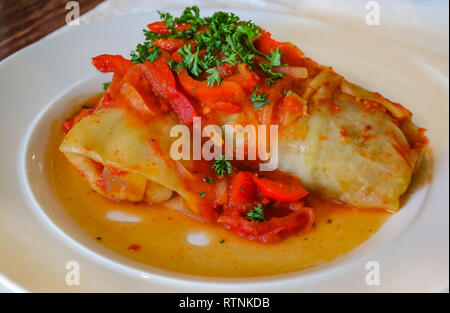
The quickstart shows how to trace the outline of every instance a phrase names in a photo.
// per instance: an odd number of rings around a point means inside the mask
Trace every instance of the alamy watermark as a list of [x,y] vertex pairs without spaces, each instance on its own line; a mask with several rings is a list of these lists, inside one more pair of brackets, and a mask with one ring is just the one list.
[[367,2],[365,6],[365,10],[368,11],[365,16],[365,21],[367,25],[372,26],[376,26],[380,25],[380,5],[378,1],[367,1]]
[[170,137],[178,137],[172,144],[170,150],[170,155],[173,160],[199,160],[203,159],[209,161],[224,155],[226,160],[247,160],[252,161],[256,160],[260,161],[259,166],[260,171],[272,171],[276,169],[278,165],[278,125],[247,125],[243,126],[238,124],[234,125],[225,125],[221,127],[217,125],[209,124],[202,129],[201,121],[201,117],[194,117],[192,129],[192,139],[191,132],[188,126],[179,124],[172,127],[170,133]]
[[66,24],[71,26],[76,25],[80,25],[80,18],[79,20],[80,14],[80,6],[78,2],[79,1],[68,1],[66,4],[65,9],[69,11],[66,15]]
[[65,266],[66,272],[65,279],[65,283],[69,286],[79,286],[80,284],[80,266],[78,262],[76,261],[68,261]]
[[369,261],[365,263],[365,268],[367,271],[365,278],[365,283],[369,286],[379,286],[380,284],[380,264],[376,261]]

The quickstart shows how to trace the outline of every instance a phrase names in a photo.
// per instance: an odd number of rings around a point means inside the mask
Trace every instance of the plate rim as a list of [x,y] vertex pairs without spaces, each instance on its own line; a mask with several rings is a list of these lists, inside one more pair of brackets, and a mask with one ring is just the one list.
[[[32,134],[32,131],[40,119],[41,116],[59,99],[65,95],[69,90],[74,88],[79,82],[73,82],[68,88],[68,89],[62,92],[58,92],[57,96],[53,97],[51,101],[35,116],[32,118],[33,122],[26,131],[21,144],[20,145],[20,151],[23,151],[23,155],[26,159],[26,153],[28,145],[28,140]],[[0,62],[0,69],[6,64],[19,57],[24,53],[39,45],[44,45],[49,40],[56,40],[67,32],[63,31],[58,34],[52,34],[39,41],[32,44],[24,48],[9,56]],[[307,17],[306,18],[288,14],[280,13],[271,13],[262,11],[258,13],[261,13],[283,17],[281,16],[289,15],[296,18],[300,18],[308,20],[317,21]],[[130,16],[137,15],[149,14],[152,12],[145,12],[143,13],[114,17],[110,19],[120,19],[129,18]],[[92,23],[86,25],[82,25],[82,27],[95,27],[95,25],[104,23],[106,21],[100,21]],[[9,278],[0,273],[0,282],[5,281],[5,285],[8,285]],[[342,267],[350,267],[361,260],[353,260],[352,262],[343,264]],[[327,274],[329,271],[333,271],[332,265],[329,270],[325,270],[317,274],[323,273],[323,275]],[[236,12],[253,12],[248,10],[232,10]],[[17,285],[17,289],[21,289],[21,291],[26,291],[21,286]],[[22,176],[18,179],[22,182],[26,178]],[[13,281],[10,281],[12,285],[16,285]],[[336,25],[333,23],[326,23],[330,25]],[[23,164],[23,162],[18,162],[18,165]],[[212,9],[203,11],[214,11]],[[324,23],[320,19],[319,22]],[[26,169],[22,168],[23,172]],[[193,282],[190,280],[189,284]],[[88,78],[87,76],[83,80]],[[26,191],[30,193],[30,190]],[[429,194],[427,191],[427,197]],[[321,274],[316,276],[322,276]],[[448,280],[447,285],[448,287]]]

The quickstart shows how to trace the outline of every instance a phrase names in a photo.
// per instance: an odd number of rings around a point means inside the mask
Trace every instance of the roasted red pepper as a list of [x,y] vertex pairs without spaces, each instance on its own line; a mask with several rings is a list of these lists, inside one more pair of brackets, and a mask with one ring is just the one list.
[[113,72],[119,75],[124,75],[132,65],[131,61],[126,59],[120,55],[115,55],[103,54],[98,56],[97,56],[92,59],[92,64],[101,72],[105,73],[109,72]]
[[198,81],[189,76],[186,70],[183,69],[179,72],[178,76],[180,83],[184,90],[191,96],[213,108],[214,104],[221,101],[229,102],[238,106],[245,101],[246,96],[243,90],[237,83],[230,81],[223,81],[218,87],[217,85],[213,87],[208,85],[206,81]]
[[173,53],[184,46],[189,44],[194,45],[193,41],[176,38],[166,38],[162,39],[159,39],[154,42],[153,43],[154,46],[158,46],[162,49],[170,53]]
[[[159,21],[148,24],[147,26],[149,30],[160,34],[163,35],[170,34],[172,31],[166,27],[165,22],[163,21]],[[190,26],[187,24],[180,24],[175,26],[175,28],[179,31],[190,29]]]
[[296,201],[305,197],[309,192],[299,183],[297,178],[287,178],[288,176],[281,179],[275,179],[259,178],[255,176],[253,178],[255,183],[257,186],[259,191],[267,198],[283,202],[289,202]]
[[281,62],[283,64],[288,64],[292,66],[301,66],[303,62],[304,55],[302,51],[294,45],[288,42],[279,42],[273,39],[272,38],[270,33],[261,29],[261,34],[254,42],[255,47],[262,52],[266,54],[270,55],[271,51],[275,51],[278,47],[282,53]]
[[247,65],[245,64],[239,64],[237,67],[237,72],[235,69],[235,74],[226,78],[225,81],[234,82],[235,82],[240,85],[240,86],[244,91],[248,92],[253,91],[253,89],[257,86],[261,79],[260,78],[255,72],[249,70]]
[[240,235],[246,237],[251,240],[256,240],[268,243],[277,241],[281,239],[281,236],[301,228],[305,228],[313,222],[315,218],[314,210],[308,207],[304,207],[302,202],[294,202],[288,205],[293,212],[283,217],[273,217],[266,221],[260,222],[250,221],[244,216],[245,212],[241,212],[237,210],[229,214],[223,215],[220,217],[219,222],[223,224],[228,228],[234,231]]
[[[224,207],[222,216],[219,218],[219,222],[239,234],[253,240],[257,240],[265,242],[273,242],[279,240],[283,234],[305,227],[314,221],[315,218],[313,209],[304,207],[303,202],[297,200],[305,196],[308,192],[299,184],[299,180],[292,178],[292,180],[290,175],[281,173],[271,173],[271,179],[259,178],[249,172],[241,171],[233,177],[229,186],[229,196],[227,204]],[[265,219],[261,221],[250,221],[247,215],[257,203],[261,204],[264,211],[271,211],[271,214],[264,213]],[[288,198],[290,203],[285,202]]]
[[230,200],[235,203],[248,203],[253,201],[255,197],[256,186],[253,180],[253,176],[250,172],[241,171],[233,177],[229,188],[229,192]]
[[145,65],[144,74],[149,82],[154,93],[163,100],[168,103],[172,111],[176,113],[181,121],[186,124],[191,124],[193,121],[193,117],[197,116],[193,106],[189,101],[176,87],[176,82],[167,62],[164,58],[160,57],[152,62],[144,62],[144,67]]

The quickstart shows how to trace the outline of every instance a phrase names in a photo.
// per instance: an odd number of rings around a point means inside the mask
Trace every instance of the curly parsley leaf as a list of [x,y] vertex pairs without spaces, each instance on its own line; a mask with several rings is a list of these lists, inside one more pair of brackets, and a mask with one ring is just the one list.
[[271,64],[265,63],[261,63],[259,64],[260,68],[270,77],[266,80],[266,84],[268,85],[272,85],[275,81],[276,79],[284,77],[284,74],[282,73],[274,72],[272,68],[273,67],[269,65]]
[[226,160],[224,155],[222,155],[217,159],[215,160],[213,165],[212,167],[220,177],[226,174],[231,174],[232,172],[232,167],[230,162]]
[[252,209],[252,210],[247,213],[246,218],[250,221],[256,222],[260,222],[264,221],[264,211],[263,207],[261,203],[259,203],[259,204]]
[[157,11],[160,16],[160,17],[165,23],[166,28],[170,29],[173,32],[177,32],[177,30],[175,27],[175,22],[174,18],[170,13],[166,12]]
[[175,71],[181,67],[182,65],[173,60],[168,60],[170,61],[167,61],[169,66],[172,71]]
[[197,77],[201,72],[202,70],[199,64],[199,49],[198,45],[194,53],[191,50],[191,44],[188,44],[179,49],[178,52],[180,55],[184,64],[190,73]]
[[222,78],[221,78],[218,70],[216,67],[212,67],[205,71],[209,74],[209,75],[206,80],[207,80],[207,84],[213,87],[215,84],[220,85]]
[[152,46],[151,42],[147,41],[143,43],[145,44],[138,44],[135,51],[131,51],[130,55],[132,64],[142,63],[146,61],[148,61],[152,62],[159,56],[160,52],[159,47],[157,46]]
[[186,7],[181,16],[175,19],[176,23],[188,23],[190,26],[190,31],[192,32],[186,32],[186,34],[193,34],[197,31],[199,26],[204,25],[205,23],[204,19],[200,18],[200,11],[198,7],[199,6],[193,6],[191,7]]
[[251,95],[250,99],[256,109],[259,109],[264,106],[269,104],[269,102],[268,95],[263,93],[259,94],[257,93],[258,91],[258,87],[256,87],[253,92],[252,97]]
[[273,84],[276,79],[284,77],[283,73],[274,72],[273,69],[274,66],[282,66],[281,61],[282,53],[279,48],[278,46],[277,49],[274,51],[271,49],[270,55],[266,57],[269,62],[270,63],[261,63],[259,64],[261,68],[269,77],[266,83],[269,85]]
[[156,40],[161,38],[161,34],[154,32],[149,30],[143,29],[143,32],[145,37],[147,41],[151,41],[152,42]]
[[270,55],[268,58],[269,62],[270,62],[270,66],[281,66],[281,61],[282,53],[279,48],[278,46],[277,48],[274,52],[271,48]]

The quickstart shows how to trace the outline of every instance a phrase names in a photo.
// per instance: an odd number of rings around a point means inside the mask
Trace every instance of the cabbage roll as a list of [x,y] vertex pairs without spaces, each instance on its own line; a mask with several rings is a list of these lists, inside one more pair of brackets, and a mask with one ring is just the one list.
[[415,127],[410,120],[410,113],[402,107],[387,100],[380,95],[368,91],[348,82],[329,68],[324,68],[308,85],[302,97],[308,101],[308,113],[283,128],[279,140],[279,169],[298,175],[306,188],[331,199],[366,208],[382,208],[396,211],[399,207],[399,197],[407,190],[414,172],[421,158],[425,143],[422,130]]

